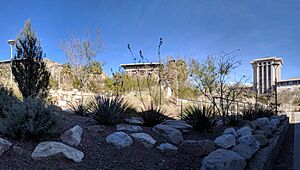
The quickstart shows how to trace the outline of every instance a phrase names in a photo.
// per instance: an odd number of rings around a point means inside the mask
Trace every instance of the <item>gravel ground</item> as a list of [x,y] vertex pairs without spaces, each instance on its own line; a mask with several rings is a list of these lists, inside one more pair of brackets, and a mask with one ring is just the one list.
[[[88,127],[98,124],[92,119],[64,112],[62,115],[63,118],[60,123],[60,134],[77,124],[81,126],[84,130],[84,135],[83,133],[81,144],[75,148],[83,152],[85,155],[81,163],[75,163],[61,156],[55,156],[38,160],[31,159],[30,155],[39,141],[19,141],[10,139],[3,137],[17,146],[21,147],[24,151],[23,155],[18,155],[11,150],[3,154],[0,158],[0,169],[65,169],[110,169],[108,170],[117,169],[139,169],[137,170],[150,169],[199,169],[201,161],[204,157],[195,157],[180,152],[174,156],[167,156],[163,154],[158,150],[154,148],[147,148],[140,144],[136,143],[129,147],[125,148],[119,150],[105,142],[105,137],[115,131],[115,127],[103,126],[102,130],[96,132],[95,130],[89,130]],[[212,133],[207,134],[194,131],[184,135],[185,139],[213,139],[222,133],[225,127],[219,128]],[[149,134],[160,143],[165,142],[162,138],[153,133],[149,127],[143,127],[143,131]],[[40,140],[42,141],[46,140],[59,141],[59,136],[50,137]]]
[[275,164],[273,168],[273,170],[292,170],[294,169],[293,164],[294,166],[294,124],[290,124],[289,127],[288,131],[285,137],[285,140],[282,147],[279,155]]

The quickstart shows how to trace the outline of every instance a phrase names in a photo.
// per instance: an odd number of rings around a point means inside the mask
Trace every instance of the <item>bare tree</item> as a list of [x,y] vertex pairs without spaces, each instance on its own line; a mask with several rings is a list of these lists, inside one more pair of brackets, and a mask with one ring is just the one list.
[[223,121],[225,121],[225,117],[229,115],[229,109],[232,104],[239,98],[244,91],[244,86],[246,80],[244,76],[237,81],[233,83],[228,82],[231,72],[240,65],[240,61],[235,59],[237,58],[236,51],[228,53],[222,52],[218,55],[218,62],[213,57],[209,56],[204,63],[200,63],[196,60],[192,59],[190,66],[190,74],[193,80],[196,84],[199,89],[200,93],[205,96],[205,98],[209,100],[218,113],[223,117]]
[[[77,79],[80,83],[85,91],[87,90],[87,85],[88,81],[87,80],[89,76],[90,69],[89,68],[94,64],[96,59],[100,52],[102,52],[103,48],[103,43],[100,34],[99,30],[96,31],[95,35],[90,35],[90,31],[86,30],[81,33],[75,33],[71,34],[69,38],[61,43],[60,46],[63,51],[68,58],[68,62],[71,66],[72,72]],[[96,38],[91,38],[94,37]],[[99,63],[101,62],[96,62]]]

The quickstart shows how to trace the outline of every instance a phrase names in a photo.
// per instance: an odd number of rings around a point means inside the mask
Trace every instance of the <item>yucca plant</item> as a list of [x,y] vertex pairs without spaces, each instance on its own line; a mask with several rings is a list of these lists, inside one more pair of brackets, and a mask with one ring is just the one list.
[[275,116],[275,112],[271,109],[270,108],[258,107],[256,111],[255,109],[255,112],[256,118],[269,117],[273,116],[274,114]]
[[139,112],[137,112],[137,116],[143,119],[144,123],[143,125],[146,126],[152,127],[158,124],[162,123],[168,119],[170,119],[165,113],[162,109],[161,107],[157,107],[152,104],[151,105],[151,106]]
[[237,114],[231,114],[233,115],[228,115],[227,118],[227,124],[230,126],[237,126],[241,123],[242,119],[241,115]]
[[181,118],[182,119],[189,123],[194,129],[199,131],[203,131],[207,132],[208,131],[214,126],[215,120],[213,119],[214,115],[212,109],[209,107],[205,106],[201,107],[197,106],[189,106],[184,110],[182,115]]
[[91,104],[86,102],[80,101],[82,102],[71,102],[69,105],[74,113],[78,115],[85,116],[87,116],[89,113],[91,108]]
[[124,98],[118,97],[109,98],[107,97],[102,96],[98,96],[94,98],[96,99],[92,102],[91,116],[99,123],[105,125],[115,125],[122,122],[127,115],[130,111],[134,110],[134,108],[125,101]]
[[256,119],[256,115],[255,111],[251,106],[250,108],[244,109],[242,113],[242,118],[245,120],[255,120]]

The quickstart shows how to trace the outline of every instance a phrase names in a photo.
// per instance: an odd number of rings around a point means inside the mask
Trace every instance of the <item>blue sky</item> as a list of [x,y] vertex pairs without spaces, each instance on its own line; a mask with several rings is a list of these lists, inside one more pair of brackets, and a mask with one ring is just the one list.
[[240,49],[239,55],[243,63],[234,73],[236,77],[244,74],[248,76],[252,76],[252,69],[249,63],[253,59],[266,56],[279,56],[284,58],[283,79],[294,77],[300,77],[300,1],[294,0],[244,0],[238,1],[232,0],[113,0],[0,0],[0,59],[9,59],[10,51],[7,40],[15,37],[24,26],[26,19],[30,18],[33,27],[41,41],[44,51],[49,59],[63,63],[67,60],[59,46],[60,42],[65,39],[73,32],[77,32],[86,29],[95,30],[100,27],[105,49],[97,58],[105,62],[104,71],[109,72],[110,68],[118,69],[119,64],[133,62],[126,45],[130,43],[135,53],[142,49],[145,57],[152,61],[157,61],[157,47],[160,37],[163,37],[162,58],[168,56],[189,58],[193,57],[202,60],[208,55],[217,53],[221,51],[229,51]]

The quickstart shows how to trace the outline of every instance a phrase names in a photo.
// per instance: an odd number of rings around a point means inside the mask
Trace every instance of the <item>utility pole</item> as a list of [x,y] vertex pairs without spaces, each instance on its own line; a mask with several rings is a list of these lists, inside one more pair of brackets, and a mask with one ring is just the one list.
[[274,66],[275,72],[275,110],[276,116],[278,113],[278,101],[277,86],[277,67],[280,65],[278,63],[274,62],[272,64],[273,68]]
[[10,61],[11,68],[10,83],[11,88],[12,88],[13,80],[12,65],[13,56],[14,46],[16,42],[15,40],[8,40],[8,44],[10,45],[11,51],[11,63]]

